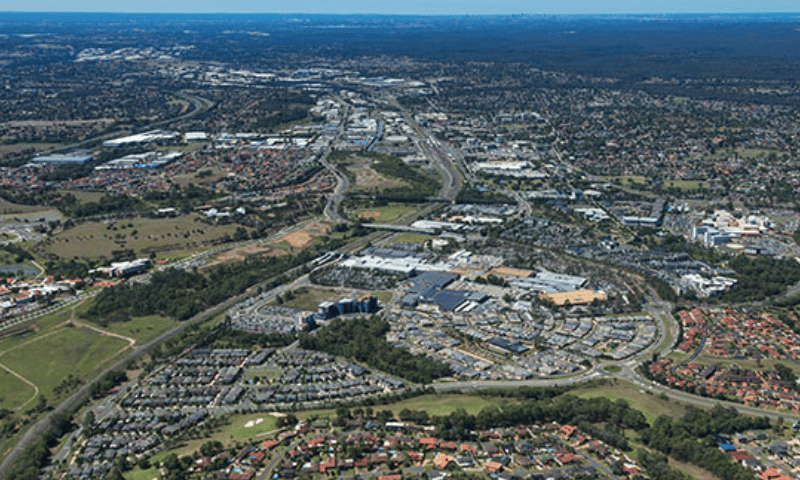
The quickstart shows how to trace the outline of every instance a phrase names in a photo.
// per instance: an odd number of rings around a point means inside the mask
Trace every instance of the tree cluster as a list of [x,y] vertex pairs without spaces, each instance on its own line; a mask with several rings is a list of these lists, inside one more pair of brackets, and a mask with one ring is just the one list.
[[46,465],[50,458],[51,452],[51,448],[55,446],[60,438],[71,430],[73,426],[70,419],[72,418],[73,412],[65,412],[53,416],[51,423],[45,434],[40,437],[37,441],[25,448],[20,456],[9,471],[6,480],[27,480],[39,478],[39,470]]
[[750,258],[746,256],[738,256],[729,261],[729,267],[738,274],[738,283],[723,296],[723,300],[733,302],[760,301],[767,297],[781,294],[785,288],[800,281],[800,265],[792,259],[784,259],[765,257]]
[[218,304],[266,278],[275,277],[270,285],[283,283],[286,279],[283,273],[311,258],[312,253],[306,251],[295,256],[250,258],[242,262],[224,264],[213,267],[203,274],[195,272],[171,268],[153,273],[150,282],[133,284],[125,283],[103,290],[86,313],[86,317],[104,323],[116,321],[126,321],[132,317],[157,314],[168,316],[180,320],[185,320],[205,309]]
[[768,428],[771,422],[765,417],[751,418],[740,414],[734,409],[717,406],[708,412],[690,407],[682,419],[675,420],[663,415],[658,417],[651,427],[640,432],[642,440],[647,446],[679,460],[689,462],[707,470],[719,477],[731,480],[749,480],[753,478],[752,472],[735,462],[731,457],[720,450],[713,436],[720,434],[729,434],[746,430]]
[[452,374],[448,365],[425,356],[411,354],[408,350],[395,347],[388,342],[385,337],[390,328],[388,322],[375,316],[368,318],[358,318],[349,320],[335,319],[325,328],[312,334],[300,334],[300,345],[304,348],[352,358],[371,367],[416,383],[429,383],[434,380]]
[[127,381],[128,381],[127,374],[123,371],[110,371],[102,377],[94,384],[92,386],[90,390],[90,394],[92,398],[100,398],[107,392],[113,388]]

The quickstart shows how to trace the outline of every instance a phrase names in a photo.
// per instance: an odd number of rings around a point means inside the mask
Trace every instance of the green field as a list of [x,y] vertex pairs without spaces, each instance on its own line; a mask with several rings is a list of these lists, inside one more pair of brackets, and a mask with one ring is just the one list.
[[496,406],[502,403],[506,403],[513,400],[484,397],[475,395],[423,395],[423,396],[411,398],[385,407],[374,407],[379,409],[387,408],[396,414],[405,408],[412,410],[425,410],[431,415],[447,415],[461,408],[465,409],[470,414],[477,414],[486,407]]
[[[261,439],[266,439],[265,433],[276,430],[277,417],[264,413],[254,414],[239,415],[231,417],[228,425],[221,427],[210,439],[217,440],[223,442],[234,440]],[[253,426],[245,427],[249,422],[253,422]],[[256,424],[254,423],[260,419],[260,423]]]
[[398,204],[390,204],[386,206],[370,208],[356,210],[352,212],[352,216],[358,220],[367,221],[371,221],[378,224],[385,224],[394,222],[418,211],[418,207],[414,205]]
[[627,400],[633,408],[641,411],[645,416],[648,422],[652,424],[657,417],[662,414],[675,418],[679,418],[683,416],[685,412],[685,407],[676,401],[672,401],[660,398],[657,394],[643,393],[648,391],[626,382],[618,381],[613,385],[598,387],[579,387],[574,390],[570,391],[570,393],[583,398],[605,397],[613,401],[619,399]]
[[677,362],[681,362],[690,355],[686,354],[688,353],[684,353],[673,350],[673,351],[668,354],[667,357],[668,358]]
[[140,470],[138,467],[133,470],[124,473],[123,475],[126,480],[150,480],[162,478],[158,468],[154,467],[147,470]]
[[30,386],[0,367],[0,409],[14,409],[24,404],[33,397],[35,390]]
[[193,214],[172,218],[139,218],[112,223],[100,222],[86,222],[53,236],[44,243],[44,252],[54,254],[62,258],[97,258],[103,256],[111,259],[114,251],[129,249],[133,250],[137,256],[147,256],[154,251],[159,258],[184,255],[205,249],[226,235],[234,235],[237,225],[210,225],[203,222],[201,215]]
[[658,330],[659,334],[658,338],[660,339],[655,350],[657,352],[662,352],[673,340],[675,333],[672,328],[672,322],[669,321],[669,317],[672,313],[662,314],[653,314],[645,313],[653,318],[654,321],[659,325]]
[[80,190],[59,190],[60,194],[64,195],[68,194],[74,196],[80,203],[97,202],[108,193],[106,192],[96,192]]
[[669,188],[675,188],[683,190],[698,190],[706,187],[709,184],[705,181],[701,180],[666,180],[663,182],[663,186]]
[[[227,446],[240,442],[249,443],[259,442],[272,437],[266,433],[276,430],[277,417],[265,413],[236,415],[229,417],[226,424],[199,438],[188,440],[173,448],[158,453],[151,458],[151,463],[155,464],[171,453],[175,453],[179,457],[192,454],[208,441],[219,441]],[[254,421],[253,426],[249,427],[244,426],[250,421]],[[262,419],[261,423],[255,424],[256,419]],[[142,472],[137,467],[133,472]],[[138,476],[130,477],[126,476],[128,478],[143,478]]]
[[393,299],[394,293],[393,291],[380,291],[378,292],[374,292],[373,294],[378,300],[380,307],[384,307]]
[[649,178],[643,176],[633,175],[626,175],[624,176],[613,176],[599,177],[605,181],[615,183],[619,183],[624,186],[633,185],[644,185],[651,181]]
[[65,308],[51,314],[37,319],[29,325],[37,331],[34,333],[30,331],[24,334],[7,337],[0,340],[0,358],[5,351],[31,340],[42,337],[58,324],[67,320],[70,318],[70,308]]
[[[143,344],[155,338],[160,334],[178,325],[179,322],[173,319],[157,315],[142,317],[135,317],[127,322],[116,322],[110,323],[106,326],[94,325],[103,330],[126,337],[132,338],[136,340],[136,344]],[[95,322],[86,322],[93,324]]]
[[[405,408],[412,410],[424,410],[432,416],[439,415],[447,415],[461,408],[465,409],[470,414],[478,414],[483,408],[516,401],[512,399],[502,399],[485,397],[474,395],[450,394],[438,394],[436,395],[425,395],[408,399],[388,405],[376,405],[372,407],[375,411],[387,409],[391,411],[396,415]],[[332,409],[301,411],[296,414],[302,420],[310,418],[333,418],[337,413]]]
[[335,289],[325,288],[306,288],[304,287],[293,291],[294,298],[284,301],[282,306],[295,309],[315,312],[321,303],[327,301],[336,301],[342,294]]
[[37,385],[41,394],[50,397],[54,388],[69,374],[79,377],[85,376],[97,369],[100,364],[116,355],[127,343],[120,339],[104,336],[87,329],[71,327],[55,329],[52,334],[40,336],[6,351],[0,358],[0,362]]
[[392,243],[415,243],[422,244],[433,238],[432,236],[423,234],[407,233],[396,235],[392,240]]

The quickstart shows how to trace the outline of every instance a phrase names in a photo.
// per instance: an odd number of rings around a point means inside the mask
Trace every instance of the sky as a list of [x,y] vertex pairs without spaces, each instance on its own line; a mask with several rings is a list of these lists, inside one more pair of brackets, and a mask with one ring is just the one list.
[[800,11],[800,2],[781,0],[756,1],[752,0],[520,0],[288,0],[127,0],[0,0],[0,11],[53,12],[184,13],[305,13],[445,15],[450,14],[618,14],[743,13],[787,13]]

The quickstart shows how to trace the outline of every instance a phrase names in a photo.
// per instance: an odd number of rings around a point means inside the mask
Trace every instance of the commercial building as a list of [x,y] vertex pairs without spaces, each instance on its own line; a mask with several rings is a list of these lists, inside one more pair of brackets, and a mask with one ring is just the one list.
[[94,152],[90,150],[75,150],[70,152],[39,156],[32,159],[32,162],[39,164],[84,164],[94,159]]
[[90,271],[90,273],[102,273],[110,277],[126,277],[141,273],[147,270],[151,264],[150,260],[146,258],[142,258],[131,261],[121,262],[113,262],[107,267],[101,267]]
[[153,143],[165,144],[173,142],[181,138],[181,134],[177,132],[171,132],[160,130],[154,130],[148,132],[114,139],[103,142],[104,147],[116,148],[126,146],[143,145]]
[[373,313],[377,312],[379,308],[377,298],[373,296],[369,296],[359,300],[351,299],[341,299],[336,302],[324,302],[319,305],[315,318],[322,320],[331,319],[341,315],[356,313]]
[[579,290],[567,292],[549,293],[545,293],[541,294],[541,298],[551,301],[558,306],[562,306],[567,304],[574,305],[584,305],[593,302],[594,300],[603,301],[607,300],[607,294],[600,292],[596,292],[592,290],[585,289],[583,290]]
[[152,151],[144,153],[128,155],[108,162],[95,168],[97,170],[157,168],[183,157],[183,153],[179,152],[173,152],[165,153]]
[[568,292],[578,290],[582,288],[587,284],[588,280],[583,277],[561,274],[545,271],[539,271],[534,277],[513,279],[509,282],[512,287],[527,290],[531,290],[546,293]]

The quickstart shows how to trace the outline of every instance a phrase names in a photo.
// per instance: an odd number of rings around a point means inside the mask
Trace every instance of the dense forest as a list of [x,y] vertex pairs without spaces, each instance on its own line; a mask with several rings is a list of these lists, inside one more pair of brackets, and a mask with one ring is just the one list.
[[285,272],[313,258],[314,252],[306,251],[295,256],[273,257],[251,257],[242,262],[223,264],[212,267],[203,273],[176,269],[153,272],[150,283],[135,283],[127,282],[101,291],[85,316],[103,325],[115,321],[126,321],[132,317],[159,314],[181,320],[187,319],[203,310],[242,292],[247,288],[263,280],[273,278],[269,286],[275,286],[286,281]]
[[752,258],[744,256],[737,256],[729,262],[730,268],[736,272],[738,283],[723,296],[723,300],[734,302],[756,301],[782,293],[787,287],[800,281],[800,265],[794,259],[783,259],[767,257],[758,257]]

